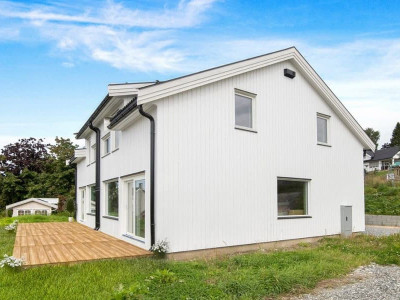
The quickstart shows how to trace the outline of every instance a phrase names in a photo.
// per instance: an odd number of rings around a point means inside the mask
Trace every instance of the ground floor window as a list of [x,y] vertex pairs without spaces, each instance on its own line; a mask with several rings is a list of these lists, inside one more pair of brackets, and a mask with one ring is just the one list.
[[80,207],[81,215],[81,220],[84,220],[85,208],[85,202],[86,190],[87,189],[83,188],[81,190],[81,203]]
[[96,197],[95,186],[93,185],[91,186],[90,187],[90,213],[95,214],[96,212]]
[[18,214],[19,216],[24,215],[31,215],[31,210],[18,210]]
[[47,215],[47,210],[35,210],[35,215]]
[[119,199],[118,195],[119,191],[118,186],[118,181],[114,181],[106,183],[106,204],[107,202],[106,210],[107,208],[106,214],[109,216],[118,217],[118,199]]
[[303,215],[307,215],[308,206],[308,187],[309,181],[301,179],[296,179],[278,178],[278,216],[288,216]]
[[128,232],[136,236],[141,238],[145,238],[145,218],[146,214],[145,203],[145,179],[141,178],[138,178],[127,182],[128,196]]

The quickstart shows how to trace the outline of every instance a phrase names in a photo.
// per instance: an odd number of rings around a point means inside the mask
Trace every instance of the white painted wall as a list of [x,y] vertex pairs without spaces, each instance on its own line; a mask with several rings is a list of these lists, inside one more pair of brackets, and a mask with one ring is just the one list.
[[[101,200],[100,205],[101,225],[100,230],[106,233],[114,236],[146,249],[150,249],[150,239],[146,239],[145,243],[122,236],[126,234],[127,222],[127,206],[126,187],[120,178],[130,174],[141,172],[145,174],[147,194],[146,195],[146,212],[150,210],[149,192],[150,186],[149,170],[150,156],[150,125],[149,120],[143,117],[140,117],[135,123],[121,132],[120,145],[118,149],[114,149],[112,144],[112,152],[104,157],[104,148],[101,144]],[[87,214],[90,208],[90,191],[89,186],[95,184],[95,163],[87,165],[90,160],[84,160],[77,165],[78,175],[78,206],[77,217],[79,222],[93,228],[95,227],[95,215]],[[105,183],[103,182],[117,178],[119,181],[119,215],[118,220],[105,218],[106,212],[106,206]],[[84,220],[81,220],[81,196],[80,189],[86,188],[85,211]],[[146,236],[150,236],[150,216],[148,212],[146,218]],[[101,138],[110,131],[102,124],[98,124],[101,131]],[[156,109],[150,111],[155,118],[156,116]],[[90,138],[95,139],[95,135],[93,131]]]
[[[297,69],[290,63],[284,62],[262,69],[241,75],[164,99],[158,102],[156,178],[156,231],[157,239],[168,239],[172,252],[318,236],[340,233],[340,204],[353,205],[353,231],[364,231],[363,160],[362,145],[308,83],[299,72],[293,81],[283,76],[283,68]],[[310,219],[277,220],[277,177],[310,178],[309,209]],[[256,94],[256,133],[234,129],[234,92],[236,88]],[[317,145],[316,112],[330,115],[331,148]]]
[[[300,73],[292,80],[283,76],[283,68],[297,69],[289,62],[284,62],[156,101],[157,109],[151,112],[156,119],[156,240],[167,239],[172,252],[336,234],[340,233],[340,204],[353,205],[353,231],[364,231],[363,164],[362,145],[335,114],[326,103],[306,81]],[[149,171],[149,120],[139,116],[134,124],[122,132],[120,149],[101,159],[101,173],[102,181],[145,170],[146,182],[146,244],[123,237],[126,226],[127,203],[120,184],[120,210],[119,221],[101,218],[101,230],[107,233],[145,248],[150,247],[149,196],[150,184]],[[277,177],[311,178],[308,206],[311,218],[277,220]],[[256,133],[243,131],[235,129],[234,88],[256,94]],[[316,113],[330,115],[330,147],[317,145]],[[95,183],[95,166],[83,161],[78,164],[78,187],[87,186]],[[84,224],[94,228],[94,216],[85,215]],[[101,215],[104,215],[104,184],[101,184]],[[87,194],[87,210],[89,206],[89,189]],[[78,197],[78,217],[80,206]],[[105,132],[101,126],[102,137]]]

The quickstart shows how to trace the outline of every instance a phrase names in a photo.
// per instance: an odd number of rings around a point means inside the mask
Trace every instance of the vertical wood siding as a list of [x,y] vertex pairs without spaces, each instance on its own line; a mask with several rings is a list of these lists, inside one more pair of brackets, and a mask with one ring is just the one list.
[[[101,225],[100,230],[106,233],[119,238],[143,248],[149,249],[150,245],[150,240],[146,238],[146,243],[142,243],[123,236],[126,232],[127,225],[128,203],[126,197],[126,187],[120,177],[143,171],[145,175],[147,193],[146,194],[146,236],[149,237],[150,233],[149,196],[150,176],[149,178],[150,140],[149,132],[150,128],[149,121],[141,116],[135,123],[121,132],[119,149],[114,151],[108,155],[104,156],[103,140],[97,147],[101,146],[101,181],[100,185],[101,191],[100,213],[101,219]],[[117,221],[102,217],[106,214],[106,208],[105,181],[118,178],[119,182],[119,217]],[[95,183],[95,163],[88,165],[89,160],[84,160],[78,164],[78,188],[85,186],[91,185]],[[84,222],[80,222],[81,200],[81,195],[78,191],[78,208],[77,217],[79,222],[94,228],[95,224],[95,216],[85,214],[85,218]],[[90,192],[87,188],[86,195],[85,211],[88,212],[90,205]],[[99,126],[102,138],[109,130],[103,125]],[[156,111],[152,109],[151,113],[156,117]],[[93,133],[90,138],[95,139],[95,134]]]
[[[157,239],[168,239],[172,252],[326,235],[340,233],[340,204],[353,205],[353,231],[364,231],[363,165],[361,144],[290,62],[284,62],[166,98],[157,102],[158,119],[156,125],[157,130],[156,173],[156,227]],[[310,178],[308,206],[311,219],[277,219],[277,177]],[[235,129],[234,88],[256,94],[256,133]],[[316,113],[330,115],[330,147],[317,145]],[[283,68],[295,69],[297,76],[292,80],[283,76]]]

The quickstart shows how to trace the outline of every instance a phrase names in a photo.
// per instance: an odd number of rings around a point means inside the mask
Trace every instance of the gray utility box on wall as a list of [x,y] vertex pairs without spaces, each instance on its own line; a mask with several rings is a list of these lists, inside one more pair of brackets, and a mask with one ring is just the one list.
[[345,205],[341,205],[341,232],[342,236],[346,236],[347,237],[352,235],[352,206]]

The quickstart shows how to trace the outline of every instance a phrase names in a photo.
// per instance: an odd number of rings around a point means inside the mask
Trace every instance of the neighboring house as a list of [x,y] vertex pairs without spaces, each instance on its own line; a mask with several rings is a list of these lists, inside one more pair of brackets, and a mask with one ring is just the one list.
[[57,210],[58,206],[58,198],[30,198],[6,206],[6,210],[13,209],[13,217],[24,215],[51,215],[52,211]]
[[368,172],[379,170],[387,170],[390,166],[394,165],[400,161],[400,146],[393,146],[395,147],[385,148],[376,151],[375,153],[371,151],[366,151],[364,158],[364,169]]
[[[341,225],[341,206],[346,204],[348,217],[342,219],[349,232],[360,232],[365,230],[362,150],[375,149],[373,143],[340,101],[295,48],[283,50],[163,82],[110,84],[107,95],[76,135],[76,139],[84,139],[87,147],[76,151],[71,163],[77,164],[77,218],[79,222],[146,249],[156,241],[168,240],[170,253],[245,245],[261,246],[269,242],[339,234],[343,229]],[[222,251],[234,251],[241,247],[231,247]]]

